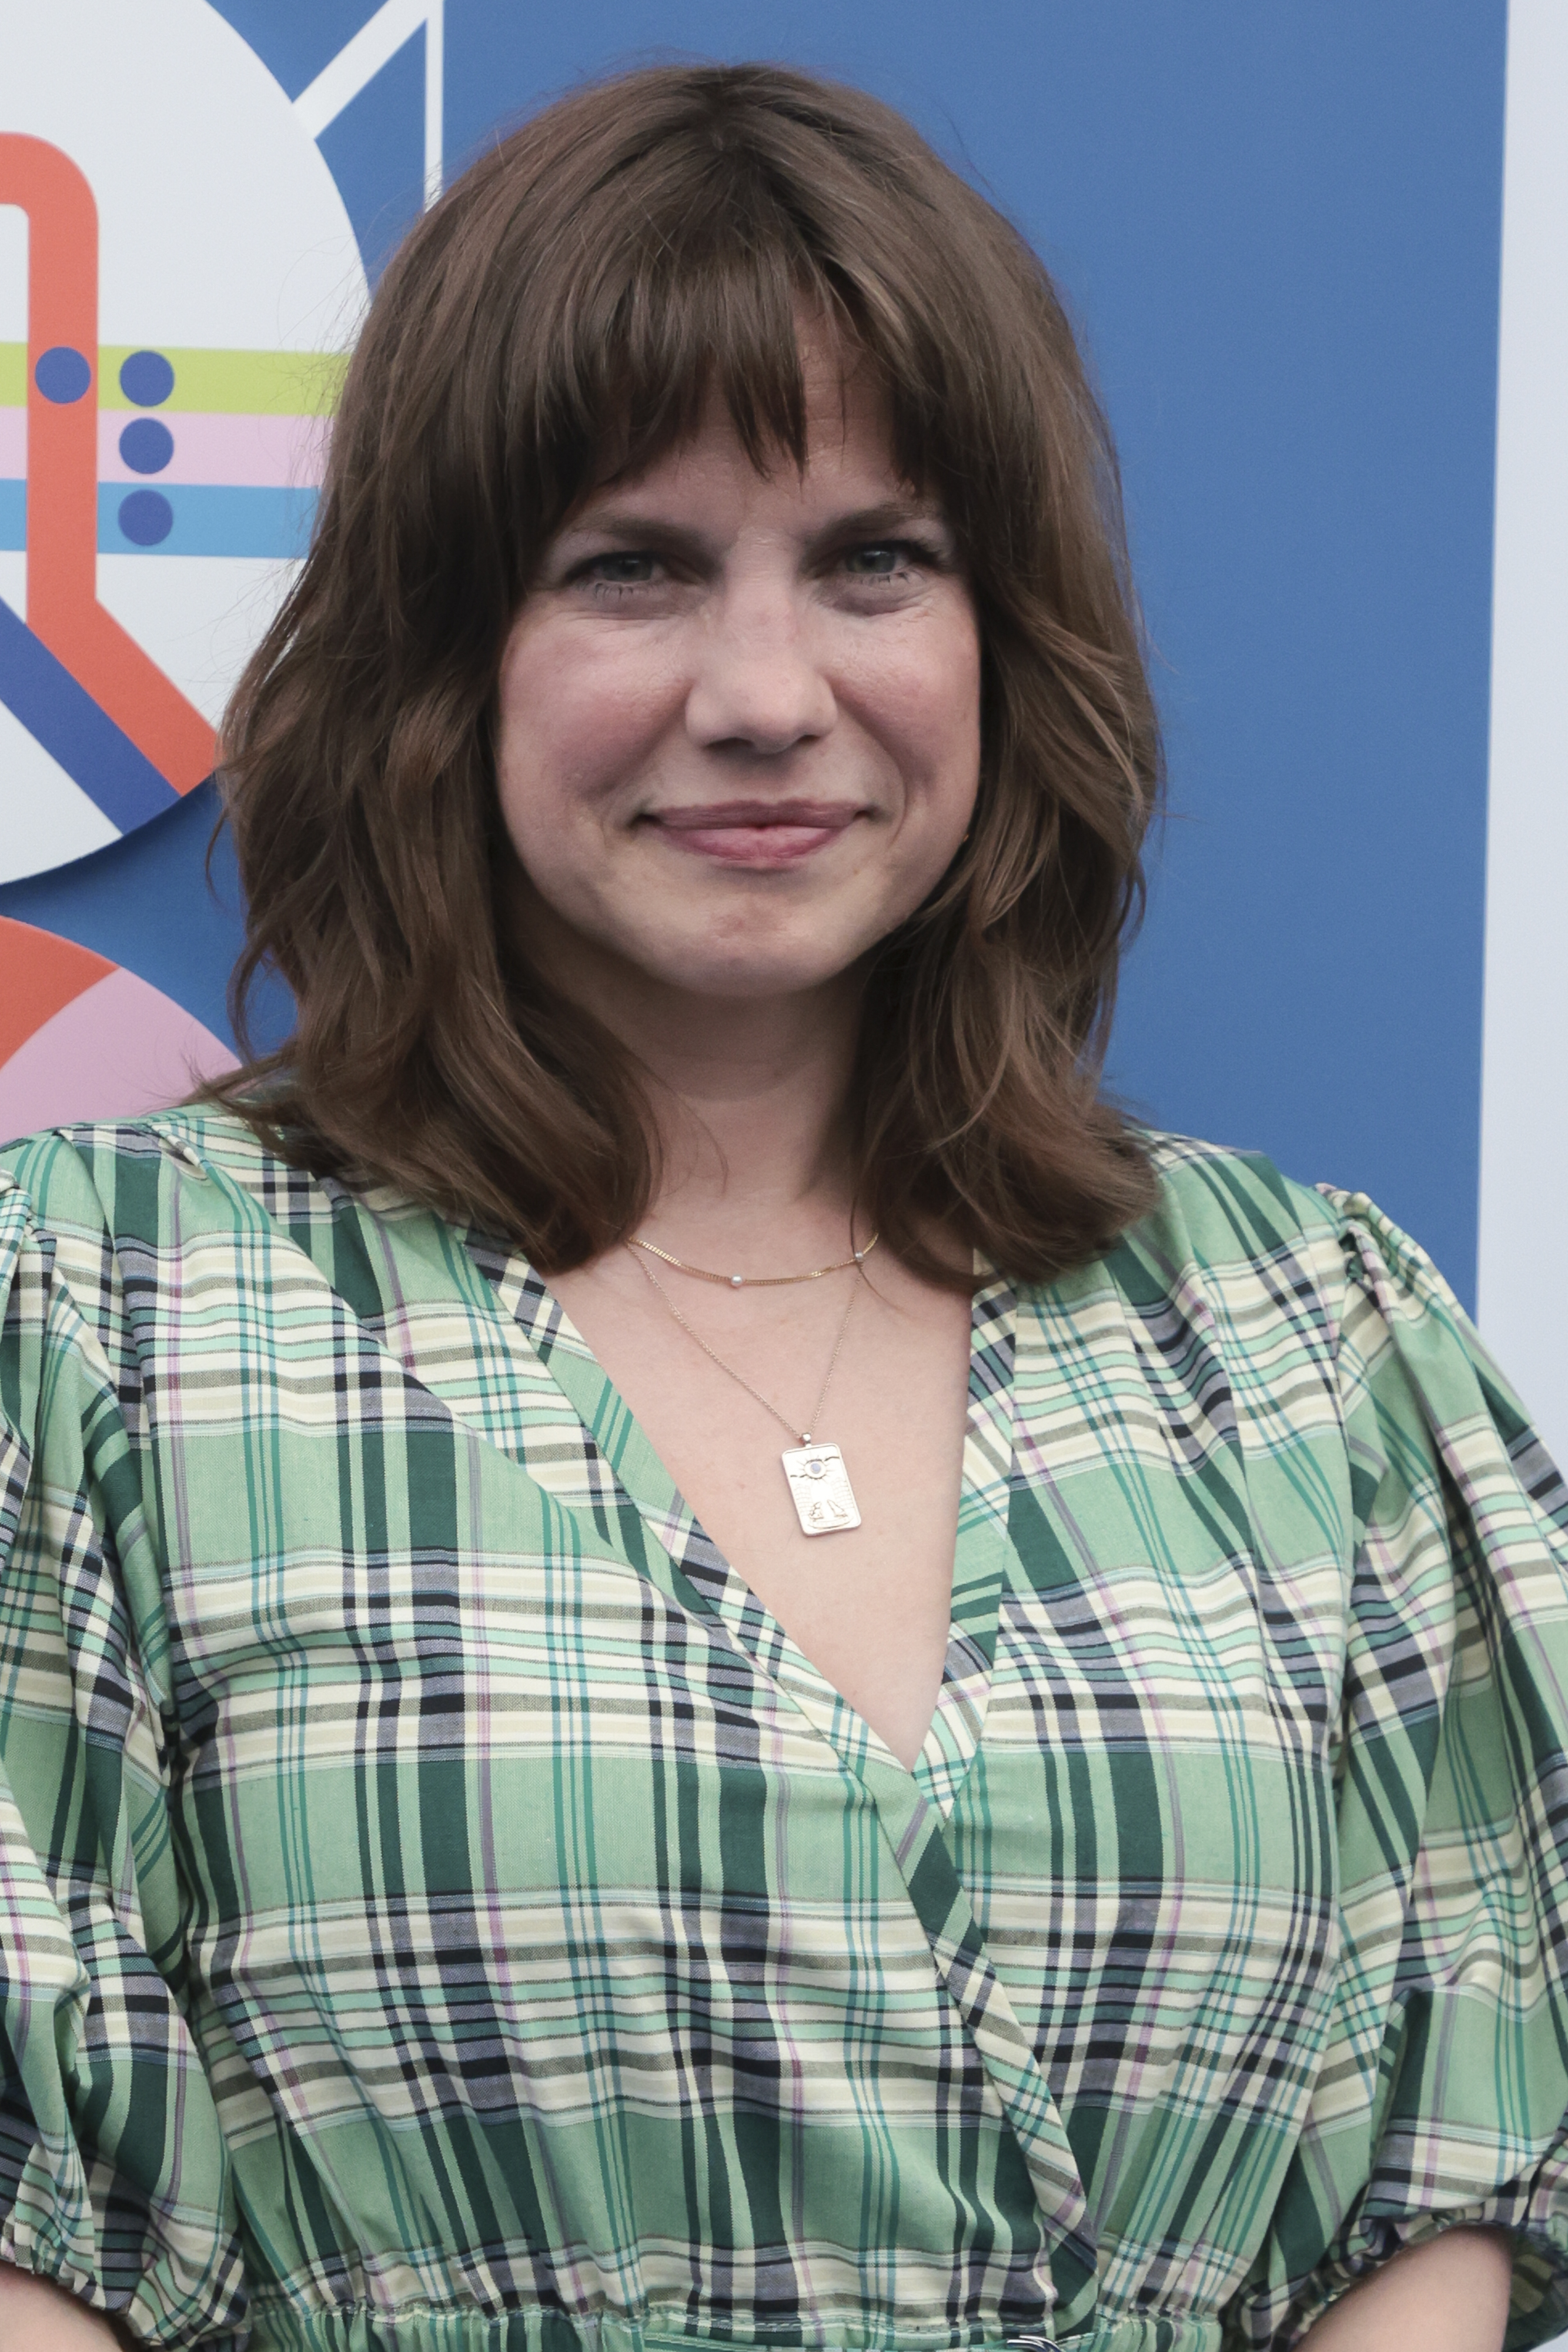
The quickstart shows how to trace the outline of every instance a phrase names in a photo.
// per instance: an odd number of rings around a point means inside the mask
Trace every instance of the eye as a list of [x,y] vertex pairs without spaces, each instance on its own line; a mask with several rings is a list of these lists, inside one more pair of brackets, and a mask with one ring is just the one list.
[[836,560],[849,579],[867,584],[915,584],[915,575],[946,572],[952,568],[952,554],[939,539],[911,536],[865,541],[846,546]]
[[648,584],[653,581],[659,568],[659,559],[650,552],[635,551],[615,551],[594,557],[581,567],[578,576],[591,583],[616,587]]
[[857,577],[890,577],[907,567],[912,560],[918,560],[925,552],[909,541],[892,541],[873,543],[848,551],[845,557],[846,568]]

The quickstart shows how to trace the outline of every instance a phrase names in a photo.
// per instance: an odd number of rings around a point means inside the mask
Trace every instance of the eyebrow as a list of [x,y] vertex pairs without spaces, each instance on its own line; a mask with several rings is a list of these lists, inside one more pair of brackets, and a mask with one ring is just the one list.
[[[702,530],[625,509],[608,509],[588,513],[565,526],[558,537],[562,543],[599,536],[640,547],[704,551],[709,544]],[[936,529],[951,537],[951,529],[940,509],[928,500],[894,499],[846,512],[831,520],[810,537],[809,543],[813,549],[841,540],[873,540],[919,526]]]

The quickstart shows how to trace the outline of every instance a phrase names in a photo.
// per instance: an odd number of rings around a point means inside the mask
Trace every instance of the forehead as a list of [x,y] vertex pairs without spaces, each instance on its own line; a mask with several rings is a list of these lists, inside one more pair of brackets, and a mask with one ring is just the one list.
[[896,503],[926,510],[928,504],[898,470],[887,404],[868,370],[843,363],[836,344],[801,336],[800,359],[804,426],[803,462],[781,444],[749,446],[717,386],[708,386],[690,431],[642,466],[610,472],[596,481],[567,520],[568,529],[612,509],[632,513],[673,500],[680,504],[714,499],[747,506]]

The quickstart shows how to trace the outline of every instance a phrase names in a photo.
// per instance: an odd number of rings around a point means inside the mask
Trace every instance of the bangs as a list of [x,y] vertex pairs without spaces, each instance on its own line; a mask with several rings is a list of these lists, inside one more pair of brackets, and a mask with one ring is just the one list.
[[883,405],[895,469],[918,491],[930,473],[932,411],[920,332],[890,286],[870,289],[824,246],[821,224],[807,219],[757,159],[726,144],[702,156],[681,152],[678,140],[604,179],[581,206],[581,255],[552,301],[518,306],[511,359],[511,451],[536,551],[585,497],[609,481],[640,473],[695,436],[713,404],[721,402],[750,461],[763,474],[785,459],[803,472],[809,446],[803,342],[836,358],[841,381],[868,379]]

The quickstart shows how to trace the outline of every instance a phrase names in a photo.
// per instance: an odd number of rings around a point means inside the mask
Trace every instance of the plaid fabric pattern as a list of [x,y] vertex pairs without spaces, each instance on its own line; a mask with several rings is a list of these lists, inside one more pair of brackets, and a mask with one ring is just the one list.
[[977,1290],[950,1645],[936,1717],[915,1770],[904,1770],[719,1557],[547,1288],[521,1259],[393,1199],[356,1195],[271,1160],[232,1118],[180,1112],[18,1145],[0,1160],[1,2256],[65,2284],[153,2343],[305,2352],[664,2352],[691,2342],[877,2352],[1053,2339],[1080,2352],[1224,2352],[1291,2345],[1345,2285],[1403,2243],[1458,2221],[1500,2221],[1519,2232],[1512,2347],[1542,2343],[1568,2320],[1568,1496],[1438,1276],[1364,1199],[1303,1192],[1262,1162],[1163,1139],[1163,1205],[1107,1256],[1049,1288]]

